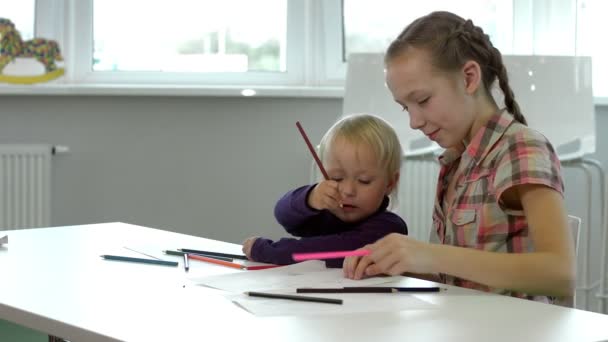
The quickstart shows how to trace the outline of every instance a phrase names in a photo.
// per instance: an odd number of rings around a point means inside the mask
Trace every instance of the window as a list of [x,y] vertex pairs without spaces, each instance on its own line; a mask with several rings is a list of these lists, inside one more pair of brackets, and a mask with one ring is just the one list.
[[35,0],[24,0],[20,1],[0,0],[0,17],[11,20],[21,35],[22,39],[27,40],[32,39],[34,35],[35,8],[36,2]]
[[[142,0],[129,1],[117,0],[94,0],[93,17],[93,38],[94,44],[93,71],[145,71],[168,72],[286,72],[286,54],[287,0],[267,0],[262,2],[230,0],[218,1],[208,1],[176,0],[169,2],[153,2]],[[142,12],[146,15],[139,15],[135,24],[133,13]]]
[[119,1],[115,0],[83,0],[74,2],[74,42],[78,42],[74,47],[76,58],[73,76],[74,82],[105,84],[226,85],[231,86],[254,85],[299,85],[304,83],[304,57],[300,51],[304,43],[303,34],[303,1],[269,0],[261,2],[238,0],[213,1],[179,0],[168,2],[152,2],[140,0]]
[[258,1],[236,0],[176,0],[172,1],[116,0],[24,0],[18,1],[0,0],[0,16],[12,19],[23,38],[41,37],[58,41],[65,59],[66,76],[57,82],[78,89],[101,87],[134,88],[160,87],[164,89],[197,88],[210,93],[217,89],[257,87],[289,92],[298,95],[301,88],[312,94],[339,96],[346,72],[346,61],[350,53],[384,51],[390,42],[413,19],[434,10],[448,10],[471,19],[488,33],[495,45],[505,54],[588,55],[593,56],[594,96],[608,100],[608,45],[602,43],[607,24],[603,18],[608,11],[608,2],[604,0],[469,0],[462,2],[446,0],[408,1],[378,0],[374,2],[350,0],[272,0]]
[[507,33],[512,31],[513,24],[512,7],[512,1],[504,0],[468,0],[465,5],[461,2],[456,2],[448,0],[439,0],[416,2],[384,0],[377,0],[372,7],[383,10],[372,10],[369,3],[360,1],[344,0],[345,61],[348,54],[358,52],[384,52],[392,40],[411,22],[417,18],[439,9],[455,13],[465,18],[475,18],[475,24],[481,26],[495,44],[504,45],[511,42],[511,36]]
[[570,55],[587,55],[593,58],[593,89],[596,97],[608,97],[608,52],[607,44],[599,44],[606,29],[604,14],[608,12],[608,2],[601,0],[570,0],[554,1],[532,0],[470,0],[464,3],[445,0],[429,0],[421,2],[397,2],[389,0],[377,0],[373,5],[367,2],[345,0],[343,5],[345,45],[343,55],[330,57],[345,61],[349,53],[360,52],[383,52],[394,38],[415,18],[436,10],[444,10],[451,11],[465,18],[470,18],[489,35],[493,43],[503,54]]

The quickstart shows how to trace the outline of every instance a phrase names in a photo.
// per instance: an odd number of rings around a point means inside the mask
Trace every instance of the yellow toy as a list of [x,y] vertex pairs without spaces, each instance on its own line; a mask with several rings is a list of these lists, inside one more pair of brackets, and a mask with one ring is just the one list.
[[[4,18],[0,18],[0,82],[20,84],[29,84],[49,81],[61,76],[64,74],[64,69],[56,66],[55,61],[63,61],[58,44],[54,41],[40,38],[35,38],[31,40],[23,41],[20,34],[15,28],[14,24],[8,19]],[[4,75],[3,71],[7,64],[14,61],[18,57],[33,58],[44,65],[45,69],[45,73],[41,75],[28,76]]]

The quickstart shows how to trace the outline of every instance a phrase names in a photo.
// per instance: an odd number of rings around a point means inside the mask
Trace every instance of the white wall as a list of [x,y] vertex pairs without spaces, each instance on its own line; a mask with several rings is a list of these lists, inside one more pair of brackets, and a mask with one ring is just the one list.
[[[121,221],[240,243],[249,235],[280,236],[284,233],[273,218],[272,210],[275,202],[284,192],[309,180],[311,158],[295,126],[297,120],[301,121],[313,142],[318,142],[325,131],[341,113],[341,99],[284,98],[143,97],[118,96],[0,96],[0,143],[44,143],[66,145],[71,149],[69,154],[55,156],[53,160],[52,225],[67,225],[114,221]],[[585,184],[581,171],[565,168],[568,211],[585,218],[587,206]],[[608,137],[602,133],[608,126],[608,107],[597,107],[597,152],[594,157],[608,167]],[[595,229],[594,244],[599,242],[599,208],[592,202],[594,219],[590,226]]]
[[239,243],[250,235],[282,236],[282,230],[273,217],[274,203],[286,190],[309,181],[310,163],[309,153],[294,123],[300,120],[313,142],[318,142],[325,131],[341,112],[341,101],[324,99],[276,98],[142,97],[66,96],[1,96],[0,143],[47,143],[70,146],[70,154],[55,156],[53,160],[52,225],[68,225],[115,221],[121,221]]

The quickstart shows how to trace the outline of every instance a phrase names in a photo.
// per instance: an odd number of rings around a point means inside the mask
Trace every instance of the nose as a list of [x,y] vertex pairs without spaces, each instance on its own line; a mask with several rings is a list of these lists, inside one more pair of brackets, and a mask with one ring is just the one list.
[[425,121],[421,114],[416,111],[408,111],[409,115],[410,123],[410,127],[415,130],[421,129],[425,124]]
[[340,183],[340,190],[343,196],[347,197],[351,197],[354,196],[356,192],[355,187],[355,182],[351,180],[346,180]]

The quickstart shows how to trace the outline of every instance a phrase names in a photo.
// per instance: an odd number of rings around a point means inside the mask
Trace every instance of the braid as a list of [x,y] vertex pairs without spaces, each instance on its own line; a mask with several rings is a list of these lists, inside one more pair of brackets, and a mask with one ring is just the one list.
[[[469,19],[451,33],[447,38],[457,37],[463,40],[470,49],[470,55],[479,63],[482,70],[483,80],[484,86],[488,94],[491,94],[490,88],[494,80],[498,79],[499,86],[503,93],[505,105],[509,113],[513,115],[515,120],[527,126],[526,120],[521,112],[518,104],[514,98],[514,93],[509,85],[507,71],[502,60],[501,54],[492,44],[488,35],[484,33],[482,29],[474,25],[470,19]],[[464,50],[463,54],[468,54]]]
[[508,74],[501,57],[500,53],[494,48],[494,52],[493,65],[497,67],[498,71],[497,76],[500,87],[504,95],[504,99],[505,105],[508,111],[513,115],[515,120],[527,126],[527,121],[521,112],[518,104],[515,100],[514,92],[512,90],[509,84],[508,78]]

